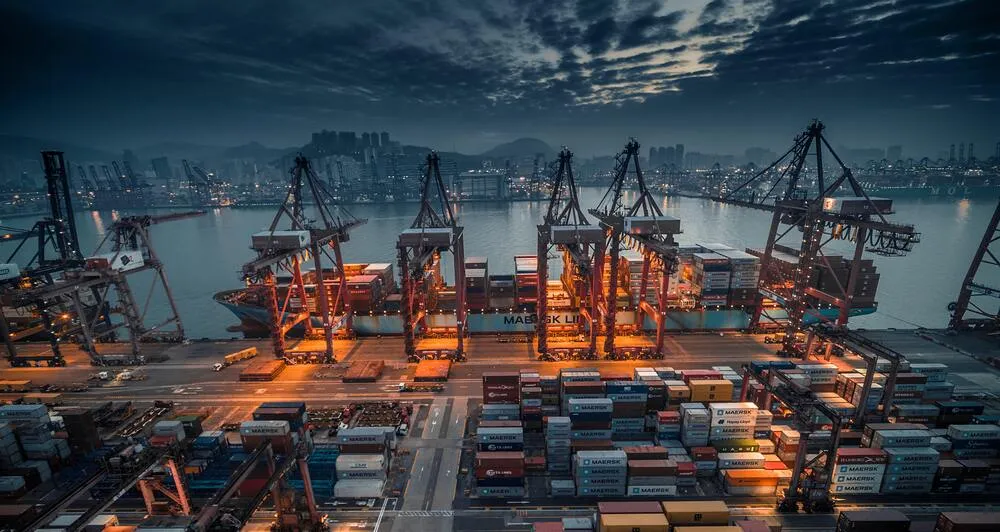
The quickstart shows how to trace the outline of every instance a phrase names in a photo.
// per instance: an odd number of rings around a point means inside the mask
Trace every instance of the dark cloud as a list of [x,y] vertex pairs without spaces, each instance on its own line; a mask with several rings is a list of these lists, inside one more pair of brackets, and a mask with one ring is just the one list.
[[[784,132],[774,142],[784,142],[806,119],[827,113],[847,119],[864,134],[893,135],[891,120],[905,121],[908,142],[928,144],[947,127],[990,144],[988,117],[997,113],[1000,2],[989,0],[948,0],[803,2],[798,0],[714,0],[621,2],[601,0],[518,0],[486,2],[384,0],[372,3],[265,2],[213,3],[185,0],[163,3],[67,2],[3,3],[0,12],[8,29],[0,35],[0,67],[5,76],[0,92],[4,107],[0,132],[52,137],[111,146],[168,139],[232,142],[256,140],[282,145],[294,143],[316,129],[386,129],[415,137],[410,142],[445,144],[472,151],[498,136],[569,136],[552,141],[600,144],[630,134],[701,135],[705,142],[749,143],[710,129],[751,124]],[[920,127],[906,121],[947,109]],[[689,134],[680,124],[702,124]]]

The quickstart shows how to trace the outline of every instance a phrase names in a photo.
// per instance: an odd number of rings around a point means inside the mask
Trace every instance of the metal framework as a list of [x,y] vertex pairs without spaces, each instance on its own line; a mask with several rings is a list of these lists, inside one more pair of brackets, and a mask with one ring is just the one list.
[[543,223],[537,226],[538,291],[536,333],[538,343],[537,352],[544,355],[547,351],[550,321],[547,302],[548,254],[554,245],[563,253],[562,284],[571,295],[580,314],[575,333],[586,333],[588,337],[587,355],[595,356],[597,352],[597,339],[600,328],[598,311],[602,289],[602,270],[604,259],[605,238],[603,230],[590,224],[579,204],[577,189],[571,163],[573,154],[565,147],[559,154],[558,167],[551,180],[552,186],[547,211]]
[[[146,507],[147,515],[156,515],[156,494],[160,493],[176,505],[171,510],[171,514],[187,516],[191,515],[191,506],[186,487],[184,477],[180,472],[177,462],[174,458],[168,456],[165,460],[165,472],[151,475],[147,477],[139,479],[138,486]],[[168,473],[173,481],[173,487],[169,487],[162,482]]]
[[[264,243],[254,246],[258,258],[243,265],[243,277],[247,285],[247,292],[263,301],[269,312],[269,324],[275,358],[286,358],[286,334],[301,324],[307,337],[322,334],[325,343],[323,353],[303,353],[303,362],[331,363],[335,361],[333,345],[334,332],[342,328],[350,332],[353,313],[348,298],[341,244],[349,240],[349,232],[368,221],[357,218],[337,203],[333,195],[313,170],[308,159],[299,155],[290,171],[291,181],[286,197],[271,222]],[[274,234],[283,230],[308,232],[309,243],[288,248]],[[307,293],[301,265],[312,258],[316,292],[313,297]],[[316,331],[309,305],[309,300],[314,300],[321,321],[320,332]],[[278,287],[276,276],[279,271],[288,272],[292,278],[288,286]],[[314,218],[307,217],[304,195],[307,191],[313,198]],[[324,269],[324,256],[333,269]],[[332,298],[329,291],[336,285]]]
[[190,199],[192,205],[197,207],[212,206],[216,203],[212,199],[214,183],[208,174],[198,166],[191,165],[188,160],[184,159],[182,164],[188,183]]
[[[1000,223],[1000,201],[999,199],[992,217],[974,256],[961,286],[957,300],[948,305],[948,310],[952,313],[948,328],[955,330],[975,328],[984,328],[995,329],[1000,318],[1000,311],[989,311],[978,304],[974,297],[1000,298],[1000,289],[990,286],[981,280],[985,276],[980,274],[980,268],[984,265],[1000,269],[1000,261],[992,248],[999,238],[998,227]],[[967,313],[978,317],[966,318]]]
[[[773,163],[723,195],[703,196],[718,202],[773,212],[766,246],[761,261],[760,283],[750,324],[751,330],[758,327],[764,308],[765,296],[786,308],[788,315],[782,352],[789,355],[796,353],[796,333],[804,332],[807,313],[822,321],[827,319],[811,305],[812,300],[838,307],[837,325],[843,326],[847,323],[862,268],[862,253],[867,251],[886,256],[904,256],[921,240],[913,226],[890,222],[885,215],[891,214],[891,202],[882,199],[877,206],[832,148],[823,134],[824,125],[815,120],[795,140],[791,148]],[[811,277],[815,268],[834,270],[822,249],[833,240],[853,242],[854,250],[847,283],[842,283],[834,274],[834,291],[821,290],[812,286]],[[772,263],[775,246],[793,230],[801,231],[802,236],[797,248],[798,263],[791,279],[784,278]],[[849,209],[837,208],[830,198],[845,188],[851,203]],[[827,176],[823,156],[824,150],[833,158],[840,173],[832,179]],[[815,186],[811,186],[802,175],[810,157],[814,157]],[[791,287],[775,292],[769,288],[780,284]],[[785,191],[776,193],[782,185]]]
[[[673,237],[680,232],[680,220],[663,214],[646,183],[639,162],[639,143],[631,138],[617,157],[613,180],[597,208],[590,209],[589,213],[599,220],[607,238],[609,263],[606,301],[600,311],[604,318],[605,354],[612,357],[618,356],[615,345],[617,322],[617,299],[620,271],[620,254],[623,247],[635,249],[641,253],[643,259],[639,301],[635,311],[638,330],[642,331],[645,318],[650,318],[655,325],[656,335],[654,355],[663,357],[667,314],[667,300],[670,276],[677,268],[676,244]],[[624,205],[623,192],[631,168],[633,168],[638,191],[635,201],[629,206]],[[658,271],[659,277],[656,306],[647,301],[648,285]]]
[[[777,399],[795,412],[795,419],[800,435],[800,442],[795,457],[790,484],[783,497],[779,497],[778,510],[785,512],[797,512],[801,503],[806,511],[827,512],[832,510],[833,502],[829,493],[829,484],[833,474],[834,458],[840,445],[841,431],[844,421],[840,415],[817,399],[812,392],[794,383],[779,371],[758,374],[748,366],[744,366],[744,378],[741,390],[741,401],[747,401],[750,379],[757,381],[763,388],[767,395],[761,408],[770,409],[772,397]],[[817,431],[809,417],[815,409],[831,420],[830,442],[821,449],[809,449],[810,435]],[[821,451],[813,458],[807,461],[807,453]],[[772,384],[771,377],[777,379],[776,383]]]
[[[65,335],[73,334],[94,365],[142,363],[141,344],[151,342],[181,342],[184,338],[184,330],[163,266],[153,247],[149,227],[156,224],[203,215],[204,210],[160,216],[129,216],[116,221],[85,265],[64,270],[60,281],[16,291],[13,296],[15,306],[34,306],[38,308],[61,308],[72,309],[60,316],[74,325],[58,335],[52,335],[50,342],[53,360],[63,360],[58,346]],[[118,341],[121,332],[125,332],[131,347],[131,356],[123,360],[113,360],[98,352],[97,344]],[[152,272],[142,301],[136,298],[130,279],[143,272]],[[169,311],[165,317],[151,325],[149,321],[151,307],[159,308],[164,305]]]
[[456,324],[454,331],[457,341],[454,357],[461,360],[464,356],[465,317],[467,312],[466,301],[464,241],[463,227],[459,226],[440,173],[439,158],[435,151],[427,155],[422,185],[420,209],[410,228],[400,234],[397,241],[397,254],[402,283],[401,315],[403,322],[405,352],[409,360],[414,361],[423,356],[417,346],[417,337],[428,328],[426,321],[428,313],[436,307],[439,293],[445,286],[441,270],[441,251],[451,251],[454,264],[456,308],[455,313]]

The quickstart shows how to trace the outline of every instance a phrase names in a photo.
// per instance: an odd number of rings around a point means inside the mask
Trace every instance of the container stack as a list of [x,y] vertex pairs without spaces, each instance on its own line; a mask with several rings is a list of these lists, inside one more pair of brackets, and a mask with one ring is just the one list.
[[682,380],[665,379],[664,383],[666,387],[666,399],[667,407],[679,407],[680,404],[691,401],[691,388]]
[[[365,266],[361,272],[362,275],[374,275],[380,278],[383,291],[387,295],[395,292],[396,284],[394,279],[393,266],[391,263],[370,263]],[[468,258],[466,262],[468,263]]]
[[466,299],[469,310],[484,310],[489,308],[489,283],[487,269],[483,268],[470,268],[467,263],[465,272],[466,288]]
[[515,419],[520,419],[520,375],[516,372],[485,372],[482,377],[483,387],[483,399],[484,407],[487,405],[512,405],[517,412]]
[[996,458],[1000,452],[1000,426],[994,425],[950,425],[947,430],[947,437],[952,443],[952,455],[958,459],[981,459]]
[[870,494],[879,492],[885,475],[888,459],[886,452],[880,449],[858,448],[840,448],[836,453],[830,487],[831,494]]
[[715,475],[718,470],[719,460],[719,452],[713,447],[690,447],[690,458],[693,462],[695,470],[695,477],[711,477]]
[[699,298],[700,304],[705,307],[712,306],[725,306],[728,302],[731,274],[729,261],[726,257],[713,253],[695,253],[693,257],[693,282],[692,287],[693,291]]
[[571,422],[571,446],[574,451],[587,450],[603,450],[612,448],[612,419],[615,406],[610,398],[570,398],[568,402],[567,408]]
[[898,373],[893,394],[893,403],[898,405],[913,404],[919,404],[923,401],[928,375],[909,372],[911,373]]
[[973,422],[975,416],[983,414],[985,407],[983,403],[976,401],[938,401],[934,403],[940,410],[938,421],[938,427],[947,427],[954,424],[969,424]]
[[0,422],[0,469],[5,469],[19,467],[24,460],[23,454],[21,452],[11,424],[7,422]]
[[476,456],[475,475],[477,487],[477,494],[481,497],[522,497],[526,494],[524,484],[525,480],[524,452],[479,452]]
[[939,493],[959,493],[962,484],[963,466],[960,462],[953,460],[940,460],[935,475],[932,491]]
[[731,401],[733,396],[734,388],[732,381],[721,379],[721,375],[720,378],[699,379],[686,379],[686,383],[690,390],[690,401],[695,402]]
[[738,444],[754,439],[757,425],[758,407],[752,402],[720,402],[709,404],[711,420],[711,426],[709,436],[709,441],[714,444]]
[[[339,446],[331,445],[317,445],[307,458],[307,466],[311,482],[311,486],[315,496],[322,499],[328,499],[334,497],[334,491],[338,476],[336,464],[340,454]],[[297,467],[289,471],[288,478],[289,486],[299,492],[304,491],[304,482]]]
[[775,444],[776,454],[781,461],[788,463],[794,461],[797,453],[801,444],[799,432],[788,427],[778,426],[772,427],[772,440]]
[[532,372],[522,371],[519,376],[519,392],[521,412],[521,417],[525,431],[537,433],[541,431],[543,426],[542,395],[542,389],[540,386],[540,377],[538,373]]
[[68,435],[68,442],[72,451],[84,454],[99,448],[102,444],[92,411],[86,408],[76,407],[66,407],[58,409],[62,419]]
[[244,449],[248,452],[253,451],[266,443],[270,442],[274,453],[285,455],[294,452],[294,445],[291,428],[288,421],[243,421],[239,430]]
[[[11,404],[0,407],[0,422],[8,424],[9,428],[13,431],[20,446],[21,455],[27,460],[50,460],[69,457],[69,447],[66,441],[53,439],[50,424],[51,420],[46,406],[41,404]],[[18,456],[10,452],[6,452],[5,461],[16,460]]]
[[940,459],[940,453],[932,448],[928,447],[897,447],[893,448],[886,448],[887,462],[886,472],[883,479],[881,493],[886,494],[913,494],[928,493],[932,490]]
[[747,306],[754,305],[761,266],[760,259],[745,252],[734,250],[716,250],[716,253],[728,259],[731,269],[729,292],[729,305],[736,306]]
[[624,449],[628,458],[627,469],[627,493],[629,497],[660,496],[675,496],[677,492],[677,463],[669,459],[667,449],[660,447],[630,447]]
[[700,403],[695,402],[685,403],[680,405],[681,423],[681,442],[687,447],[698,447],[707,446],[709,441],[711,417],[709,410]]
[[660,445],[667,441],[679,441],[681,437],[681,417],[679,412],[675,411],[656,411],[655,428],[655,437],[654,442]]
[[584,497],[609,497],[626,495],[628,463],[626,452],[619,450],[611,451],[580,451],[575,454],[573,465],[573,474],[577,488],[577,496]]
[[910,365],[910,372],[926,375],[927,379],[924,387],[923,400],[925,402],[944,400],[949,400],[952,396],[954,391],[955,385],[948,381],[948,365],[937,363],[919,363]]
[[364,498],[381,497],[387,476],[387,471],[390,461],[389,453],[394,435],[394,427],[358,427],[339,431],[336,439],[339,445],[339,456],[328,455],[327,460],[333,459],[336,478],[333,488],[335,498]]
[[552,416],[546,419],[545,433],[547,466],[548,471],[552,473],[568,473],[571,468],[571,417]]
[[538,294],[538,270],[537,257],[532,255],[521,255],[514,256],[515,270],[515,303],[519,305],[532,304],[537,302]]
[[834,392],[838,369],[835,364],[827,363],[796,363],[795,368],[803,372],[809,378],[809,388],[814,392]]
[[639,441],[648,440],[645,430],[645,417],[649,386],[643,382],[627,381],[613,381],[605,383],[605,391],[613,406],[613,416],[611,422],[611,439],[615,441]]
[[228,441],[224,432],[220,430],[204,431],[193,440],[192,445],[192,455],[198,459],[213,459],[219,456],[229,448]]
[[935,426],[941,410],[936,406],[931,404],[903,404],[893,406],[889,420],[893,422],[904,423],[917,423],[929,426]]
[[541,408],[543,416],[557,416],[561,414],[560,405],[560,400],[559,396],[560,390],[559,380],[557,376],[549,375],[539,377],[539,386],[542,392],[542,406]]
[[992,532],[1000,529],[1000,515],[996,512],[943,512],[938,515],[933,532]]
[[[712,527],[716,530],[725,530],[730,520],[730,512],[724,501],[662,501],[663,511],[671,527],[675,530],[679,527]],[[691,528],[691,530],[695,531],[699,528]]]

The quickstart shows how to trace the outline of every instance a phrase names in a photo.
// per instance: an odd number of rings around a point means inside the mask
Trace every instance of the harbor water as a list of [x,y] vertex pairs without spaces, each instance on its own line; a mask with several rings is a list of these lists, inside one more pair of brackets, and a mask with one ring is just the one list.
[[[994,200],[938,200],[896,199],[894,221],[914,224],[922,234],[922,242],[906,257],[874,257],[880,274],[877,313],[852,319],[853,327],[874,328],[945,327],[948,319],[947,304],[956,298],[961,281],[995,207]],[[267,227],[275,213],[273,208],[212,210],[204,216],[156,225],[150,229],[155,249],[163,262],[189,338],[228,338],[236,335],[226,330],[238,319],[211,298],[217,291],[241,287],[240,267],[254,256],[249,248],[250,234]],[[488,257],[490,274],[513,273],[513,254],[535,254],[537,225],[545,213],[546,202],[515,202],[507,203],[464,203],[456,206],[458,220],[465,229],[465,255]],[[664,213],[681,219],[683,233],[677,239],[680,244],[719,242],[739,249],[764,245],[770,219],[770,213],[689,198],[660,198]],[[412,222],[418,203],[350,205],[350,213],[369,222],[351,233],[351,241],[343,246],[345,262],[395,262],[396,235]],[[83,253],[92,253],[116,217],[131,213],[83,212],[76,215]],[[582,188],[579,197],[584,210],[597,205],[605,190],[596,188]],[[144,300],[150,283],[138,278],[133,286],[137,298]],[[28,228],[34,220],[23,218],[3,221],[3,225]],[[154,319],[163,313],[154,292],[149,316]],[[793,230],[782,242],[797,249],[800,235]],[[826,253],[849,254],[850,244],[832,245]],[[552,261],[551,279],[557,278],[559,261]],[[2,250],[5,260],[13,246],[7,243]],[[984,278],[996,285],[1000,275]],[[451,270],[450,261],[446,256],[445,271]]]

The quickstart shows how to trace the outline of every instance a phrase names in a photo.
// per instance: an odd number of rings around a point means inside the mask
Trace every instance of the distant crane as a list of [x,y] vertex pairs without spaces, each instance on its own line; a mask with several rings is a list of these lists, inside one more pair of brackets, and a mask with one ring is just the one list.
[[[995,245],[1000,238],[998,227],[1000,223],[1000,199],[980,242],[961,286],[957,300],[947,305],[951,315],[948,329],[957,330],[981,327],[994,329],[1000,321],[1000,312],[987,310],[977,303],[976,297],[1000,298],[1000,289],[995,288],[984,282],[981,270],[982,266],[989,266],[994,273],[1000,266],[1000,260],[996,254],[1000,254]],[[966,314],[972,314],[980,317],[973,319],[967,319]]]

